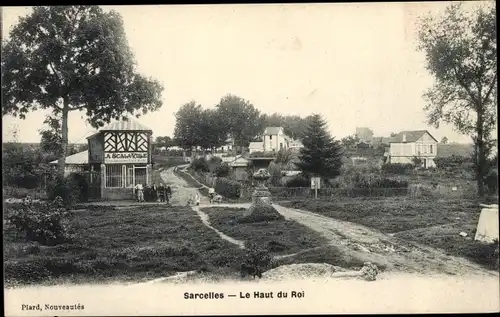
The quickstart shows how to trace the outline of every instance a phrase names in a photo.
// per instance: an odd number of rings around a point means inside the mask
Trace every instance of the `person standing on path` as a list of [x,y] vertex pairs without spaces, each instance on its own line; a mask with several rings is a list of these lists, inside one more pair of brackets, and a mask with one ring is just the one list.
[[208,191],[210,204],[212,203],[215,196],[215,189],[212,187],[210,187]]
[[165,202],[165,198],[166,192],[165,186],[162,184],[164,183],[160,183],[159,187],[158,188],[158,193],[160,201],[161,202]]
[[172,195],[172,190],[170,186],[171,185],[167,185],[165,195],[167,203],[171,202],[170,201],[170,199]]
[[153,183],[152,189],[151,187],[152,193],[152,200],[153,202],[157,202],[158,200],[158,188],[155,183],[154,185]]
[[144,188],[142,184],[138,183],[135,187],[135,188],[137,195],[137,199],[139,202],[143,202],[144,200]]
[[196,193],[194,198],[194,202],[196,206],[199,206],[200,202],[200,195],[197,193]]

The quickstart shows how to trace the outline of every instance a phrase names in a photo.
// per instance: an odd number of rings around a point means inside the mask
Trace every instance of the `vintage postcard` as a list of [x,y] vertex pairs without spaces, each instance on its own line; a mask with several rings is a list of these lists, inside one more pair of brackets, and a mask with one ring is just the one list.
[[428,2],[375,3],[71,6],[2,7],[2,142],[5,316],[32,316],[312,314],[454,313],[499,312],[499,255],[497,112],[497,43],[495,2]]

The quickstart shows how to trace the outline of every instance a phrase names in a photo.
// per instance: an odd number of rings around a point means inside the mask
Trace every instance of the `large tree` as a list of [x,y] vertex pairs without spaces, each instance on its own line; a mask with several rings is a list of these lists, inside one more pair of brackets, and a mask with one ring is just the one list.
[[471,136],[475,146],[474,163],[479,196],[484,196],[484,179],[488,171],[487,157],[494,143],[492,133],[496,127],[497,107],[497,73],[496,10],[494,4],[486,7],[478,7],[469,13],[459,4],[451,4],[440,18],[430,15],[425,16],[421,19],[419,27],[419,49],[426,54],[427,68],[435,80],[434,85],[424,95],[429,123],[437,127],[442,122],[451,123],[459,132]]
[[248,101],[242,98],[232,95],[227,95],[222,97],[216,108],[218,119],[228,128],[228,133],[232,139],[235,146],[243,147],[247,147],[252,139],[256,136],[262,133],[261,129],[260,112]]
[[174,131],[174,138],[179,142],[179,146],[184,149],[191,149],[196,146],[200,145],[200,121],[203,111],[202,106],[198,104],[194,101],[190,101],[182,106],[175,114],[176,120]]
[[89,123],[97,129],[114,118],[119,119],[128,113],[138,116],[157,109],[162,106],[161,97],[163,87],[158,82],[138,74],[135,69],[135,61],[126,39],[121,16],[116,11],[104,12],[99,6],[37,6],[28,16],[20,18],[18,23],[12,30],[7,41],[2,42],[2,114],[15,116],[24,119],[27,113],[40,109],[50,109],[53,115],[61,119],[61,149],[59,157],[58,175],[63,176],[68,142],[68,114],[73,111],[84,111]]
[[215,148],[221,147],[226,143],[229,129],[225,123],[219,116],[218,112],[214,109],[205,109],[202,113],[200,119],[199,131],[200,141],[200,146],[205,149],[213,150]]
[[326,128],[326,123],[319,114],[315,114],[310,117],[310,123],[302,141],[304,146],[300,151],[299,160],[301,161],[296,163],[297,167],[307,176],[323,177],[327,181],[339,175],[342,165],[342,159],[343,151],[339,141],[332,138]]

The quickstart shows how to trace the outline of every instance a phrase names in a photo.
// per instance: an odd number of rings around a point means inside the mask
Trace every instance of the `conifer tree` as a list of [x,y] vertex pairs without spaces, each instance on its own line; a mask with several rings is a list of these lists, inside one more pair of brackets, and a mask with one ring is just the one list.
[[339,175],[342,164],[342,159],[343,151],[340,142],[331,137],[326,128],[326,123],[319,114],[313,114],[310,118],[309,124],[303,140],[304,147],[300,150],[299,162],[296,164],[306,176],[315,176],[325,178],[325,180],[334,178]]

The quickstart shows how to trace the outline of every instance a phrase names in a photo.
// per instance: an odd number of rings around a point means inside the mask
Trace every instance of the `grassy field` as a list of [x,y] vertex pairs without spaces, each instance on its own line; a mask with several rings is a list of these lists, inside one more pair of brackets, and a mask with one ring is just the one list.
[[211,207],[202,209],[208,214],[211,224],[220,231],[238,240],[257,242],[268,250],[272,255],[281,254],[289,254],[326,244],[326,240],[318,233],[296,222],[288,220],[278,220],[266,222],[248,223],[237,223],[237,219],[241,216],[245,208],[232,208]]
[[112,207],[101,207],[75,213],[71,220],[75,236],[71,242],[55,246],[42,246],[36,243],[28,242],[11,228],[4,229],[4,256],[5,280],[7,285],[34,283],[53,283],[62,281],[75,282],[83,281],[87,282],[109,280],[138,280],[144,278],[164,277],[180,271],[198,270],[206,272],[221,272],[234,273],[238,271],[243,251],[228,242],[221,240],[217,234],[202,224],[196,213],[185,207],[153,206],[142,206],[134,209],[117,210]]
[[[287,202],[282,203],[283,206],[311,211],[322,215],[371,227],[386,233],[393,233],[397,237],[442,249],[451,255],[466,257],[489,268],[498,268],[498,252],[495,256],[494,246],[482,244],[473,240],[480,213],[479,202],[472,200],[410,200],[403,197],[388,197],[384,199],[355,199],[343,198],[336,201],[319,201],[310,200]],[[467,237],[459,236],[460,232],[467,232]]]

